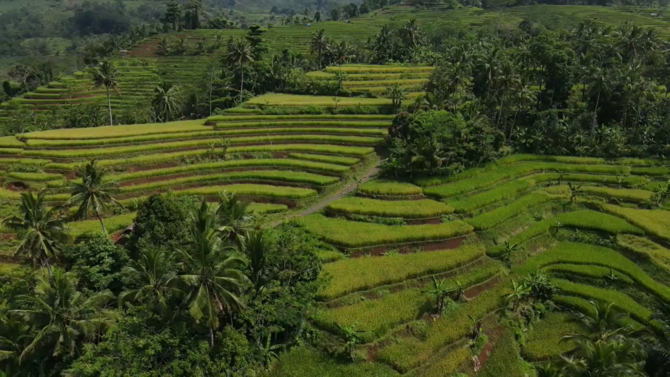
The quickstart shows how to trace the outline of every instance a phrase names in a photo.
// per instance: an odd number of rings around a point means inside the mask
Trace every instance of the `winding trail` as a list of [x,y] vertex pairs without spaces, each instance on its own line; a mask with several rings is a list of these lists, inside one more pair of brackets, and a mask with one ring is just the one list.
[[320,211],[334,201],[342,198],[352,192],[358,189],[360,185],[368,181],[379,172],[379,167],[382,161],[381,159],[377,164],[369,169],[359,180],[349,183],[333,195],[328,197],[308,208],[298,214],[283,219],[275,222],[271,225],[272,227],[276,226],[285,221],[287,221],[291,218],[308,216]]

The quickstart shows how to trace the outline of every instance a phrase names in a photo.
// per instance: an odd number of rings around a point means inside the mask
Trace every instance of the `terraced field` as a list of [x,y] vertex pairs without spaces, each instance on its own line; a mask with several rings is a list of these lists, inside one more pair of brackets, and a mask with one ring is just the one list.
[[396,84],[401,85],[405,90],[408,98],[414,98],[422,94],[425,85],[434,67],[379,65],[352,65],[328,67],[323,71],[311,72],[307,75],[315,79],[332,82],[337,82],[336,80],[341,79],[343,88],[355,94],[366,94],[371,93],[383,98],[386,94],[389,86]]
[[[570,310],[589,310],[588,300],[612,302],[631,316],[630,324],[659,328],[652,312],[670,298],[670,260],[668,252],[670,213],[667,201],[662,209],[652,209],[651,195],[670,174],[669,168],[658,161],[633,159],[609,160],[594,158],[513,155],[481,168],[468,170],[456,176],[418,179],[412,183],[374,179],[360,186],[355,195],[333,201],[320,213],[293,220],[334,247],[332,251],[323,252],[325,284],[318,293],[320,307],[313,315],[313,323],[328,337],[344,337],[343,328],[356,331],[361,340],[355,351],[358,362],[349,368],[352,375],[374,375],[449,376],[459,371],[473,376],[472,355],[490,359],[482,367],[506,371],[511,365],[495,365],[520,361],[538,362],[571,350],[574,345],[558,342],[563,335],[583,331],[568,321]],[[534,326],[527,344],[521,350],[501,334],[493,313],[505,306],[501,298],[511,291],[511,281],[538,270],[546,271],[561,292],[554,299],[558,308]],[[434,315],[434,297],[429,294],[433,278],[442,279],[448,290],[459,293],[441,316]],[[493,354],[473,354],[467,340],[472,326],[471,318],[482,320]],[[315,370],[311,363],[319,351],[303,350],[298,361],[293,354],[284,355],[281,365],[304,370]],[[507,259],[503,258],[506,243],[520,247]],[[321,371],[335,371],[334,367],[322,367]]]
[[[121,191],[117,196],[131,212],[140,199],[154,193],[174,191],[175,195],[197,195],[214,196],[224,190],[237,194],[244,199],[255,202],[258,212],[275,212],[303,205],[376,160],[375,147],[382,141],[392,117],[384,115],[364,116],[331,116],[327,118],[316,116],[249,116],[219,116],[204,120],[174,122],[170,123],[76,129],[66,129],[27,133],[0,139],[0,166],[4,187],[0,191],[0,195],[10,208],[18,199],[21,191],[48,187],[52,189],[48,199],[54,204],[68,198],[67,181],[77,180],[76,173],[81,165],[93,158],[112,171],[108,178],[119,183]],[[104,219],[109,229],[118,230],[132,223],[132,215],[124,214]],[[88,224],[73,224],[74,234],[82,234],[96,222]]]

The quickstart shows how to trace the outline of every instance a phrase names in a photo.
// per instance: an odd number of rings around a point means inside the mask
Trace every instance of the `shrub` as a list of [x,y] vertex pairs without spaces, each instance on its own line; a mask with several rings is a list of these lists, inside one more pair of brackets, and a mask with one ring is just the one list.
[[434,225],[394,226],[388,226],[376,224],[350,221],[334,218],[330,218],[320,215],[313,215],[296,219],[298,223],[303,224],[307,230],[313,233],[326,242],[349,248],[427,241],[443,240],[470,233],[474,229],[470,225],[462,221],[456,221]]

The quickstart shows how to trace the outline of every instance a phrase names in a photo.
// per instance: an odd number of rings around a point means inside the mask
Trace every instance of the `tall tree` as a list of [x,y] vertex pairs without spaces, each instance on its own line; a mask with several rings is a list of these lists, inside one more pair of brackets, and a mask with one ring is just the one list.
[[210,344],[214,347],[214,330],[219,327],[219,317],[226,314],[232,315],[234,311],[244,307],[243,300],[239,295],[246,281],[246,277],[240,269],[246,264],[245,259],[236,253],[235,247],[225,246],[214,226],[214,219],[208,204],[204,200],[198,209],[192,215],[190,223],[192,242],[186,249],[177,251],[183,264],[183,269],[178,278],[190,289],[187,299],[191,316],[198,322],[205,317],[210,333]]
[[93,70],[93,80],[95,88],[105,87],[106,91],[107,100],[109,115],[110,126],[113,125],[113,121],[111,101],[110,90],[111,89],[119,93],[118,88],[119,84],[117,78],[118,72],[116,66],[108,60],[104,60]]
[[126,270],[130,276],[135,277],[139,283],[139,287],[124,292],[119,295],[119,302],[120,306],[127,302],[141,302],[146,299],[154,305],[162,314],[166,314],[168,310],[169,299],[181,293],[176,286],[177,276],[174,265],[165,251],[157,248],[149,247],[141,250],[139,260],[133,262]]
[[229,65],[238,69],[241,75],[240,94],[240,103],[243,103],[244,81],[244,71],[246,66],[254,61],[253,53],[251,47],[245,39],[238,39],[230,45],[228,50],[227,61]]
[[169,122],[172,117],[180,113],[182,100],[181,95],[180,87],[167,82],[163,82],[154,88],[154,95],[152,99],[152,104],[157,118],[163,122]]
[[219,194],[219,199],[218,204],[215,210],[217,229],[224,239],[232,241],[242,241],[246,232],[250,231],[253,226],[254,216],[249,210],[250,203],[241,201],[235,194],[231,194],[224,191]]
[[318,62],[319,68],[323,68],[323,59],[324,55],[328,52],[330,48],[330,44],[328,39],[325,34],[325,30],[322,29],[313,34],[310,47],[312,53],[317,55]]
[[49,259],[56,257],[62,243],[67,240],[66,227],[63,221],[58,216],[57,208],[46,209],[45,202],[47,190],[41,190],[36,196],[31,192],[21,194],[20,216],[13,216],[4,220],[3,225],[12,231],[16,232],[21,241],[14,254],[28,256],[35,262],[39,262],[42,267],[46,267],[49,275],[52,275]]
[[102,219],[102,215],[109,204],[120,205],[120,203],[111,196],[119,192],[118,185],[116,182],[106,180],[105,177],[108,172],[107,168],[99,166],[96,160],[92,160],[82,168],[79,174],[81,178],[81,183],[74,181],[70,183],[71,196],[65,204],[67,206],[75,205],[79,207],[75,214],[75,218],[80,219],[86,219],[89,212],[93,212],[100,222],[103,232],[108,234]]
[[114,322],[114,313],[104,308],[114,297],[108,290],[89,296],[77,291],[72,276],[56,268],[51,279],[43,278],[35,288],[35,295],[25,295],[18,298],[25,308],[12,311],[31,323],[41,323],[44,318],[47,323],[37,331],[30,344],[24,348],[19,357],[20,362],[41,347],[51,347],[53,355],[66,357],[80,355],[83,337],[101,333]]

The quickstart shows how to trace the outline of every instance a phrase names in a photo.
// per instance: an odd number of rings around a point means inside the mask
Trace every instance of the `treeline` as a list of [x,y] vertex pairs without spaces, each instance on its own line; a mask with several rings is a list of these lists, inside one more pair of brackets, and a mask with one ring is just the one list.
[[[602,26],[590,21],[584,22],[576,30],[555,32],[544,30],[525,20],[517,28],[506,30],[483,29],[475,33],[463,33],[457,38],[435,38],[417,31],[419,43],[408,55],[400,52],[389,58],[437,64],[426,88],[427,94],[408,106],[409,114],[399,117],[391,130],[393,153],[384,169],[390,174],[404,175],[450,173],[495,158],[511,151],[558,155],[594,156],[613,158],[626,156],[649,157],[665,157],[670,151],[670,101],[667,90],[668,42],[661,39],[654,30],[625,23],[615,28]],[[376,51],[393,51],[393,41],[381,33],[376,38]],[[446,110],[443,115],[421,115],[421,111]]]

